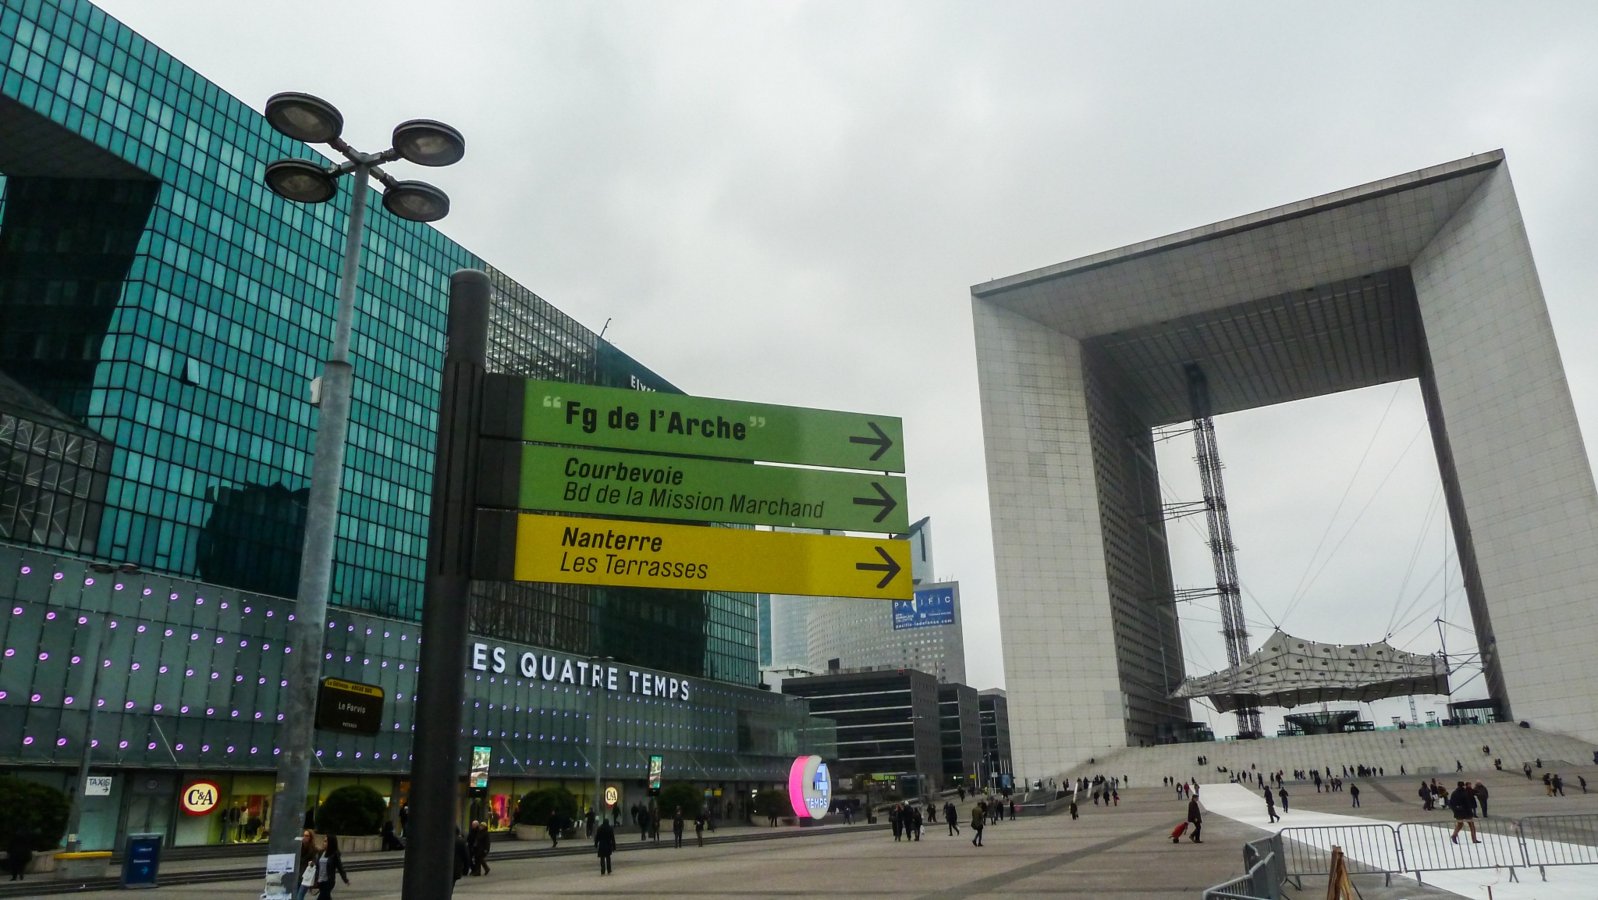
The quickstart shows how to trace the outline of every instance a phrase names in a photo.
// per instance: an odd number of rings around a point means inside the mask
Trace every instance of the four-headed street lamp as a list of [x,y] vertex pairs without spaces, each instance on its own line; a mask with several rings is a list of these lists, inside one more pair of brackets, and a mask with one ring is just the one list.
[[288,657],[282,696],[283,719],[279,736],[280,759],[272,806],[270,852],[294,853],[298,848],[312,759],[316,697],[323,654],[327,600],[334,550],[335,525],[349,419],[353,375],[349,355],[356,283],[359,270],[369,179],[374,176],[384,185],[383,206],[398,217],[417,222],[435,222],[449,213],[449,200],[441,190],[423,182],[395,180],[378,166],[401,159],[432,168],[459,162],[466,149],[458,130],[434,120],[412,119],[394,128],[391,148],[375,154],[359,152],[342,139],[343,117],[334,106],[307,93],[287,92],[273,95],[266,103],[264,115],[274,129],[293,140],[330,145],[348,160],[329,167],[301,159],[284,159],[266,166],[264,181],[275,194],[300,203],[324,203],[335,197],[339,177],[354,175],[337,301],[332,348],[313,398],[321,410],[314,455],[295,615],[288,638],[293,651]]

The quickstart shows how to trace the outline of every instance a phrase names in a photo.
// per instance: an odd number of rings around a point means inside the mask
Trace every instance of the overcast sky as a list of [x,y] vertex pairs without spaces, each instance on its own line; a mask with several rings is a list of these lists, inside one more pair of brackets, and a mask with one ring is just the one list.
[[[894,415],[904,418],[912,517],[934,517],[938,577],[962,581],[970,680],[977,688],[1003,684],[970,310],[970,285],[1496,148],[1506,151],[1590,452],[1598,416],[1593,209],[1598,209],[1598,3],[1351,3],[401,2],[102,0],[112,14],[255,108],[276,90],[308,90],[340,106],[355,146],[377,150],[396,121],[421,115],[449,121],[468,136],[466,160],[424,175],[450,193],[454,208],[441,230],[590,327],[691,394]],[[1404,650],[1435,651],[1441,616],[1451,652],[1475,650],[1437,495],[1436,467],[1413,382],[1222,417],[1217,427],[1254,646],[1277,621],[1301,637],[1350,643],[1392,637]],[[1214,600],[1183,607],[1190,673],[1225,666]],[[1214,584],[1200,518],[1174,523],[1180,587]],[[1161,445],[1162,470],[1173,500],[1199,497],[1190,436]]]

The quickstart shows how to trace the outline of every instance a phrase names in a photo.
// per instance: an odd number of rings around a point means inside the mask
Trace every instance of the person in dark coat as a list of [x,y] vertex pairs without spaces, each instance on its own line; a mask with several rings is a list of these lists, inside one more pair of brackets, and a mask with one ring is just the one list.
[[33,855],[31,836],[20,829],[13,836],[7,847],[7,870],[11,877],[11,881],[23,880],[26,868]]
[[903,810],[901,806],[896,805],[890,809],[889,814],[890,824],[895,842],[901,841],[904,827],[904,817]]
[[335,877],[341,878],[347,886],[350,882],[343,866],[336,834],[327,834],[325,847],[317,859],[317,900],[331,900],[335,884]]
[[1480,813],[1482,818],[1488,818],[1488,788],[1481,782],[1477,782],[1472,789],[1480,808]]
[[957,809],[952,801],[945,803],[943,813],[948,826],[948,834],[951,836],[956,836],[960,834]]
[[672,828],[674,839],[674,846],[679,849],[682,845],[685,823],[685,818],[681,806],[677,806],[674,812],[672,820]]
[[1462,828],[1468,825],[1473,843],[1481,843],[1474,823],[1476,802],[1473,791],[1461,781],[1449,797],[1448,806],[1452,812],[1456,823],[1451,836],[1451,842],[1458,844],[1458,836]]
[[466,875],[470,867],[470,855],[467,843],[459,827],[456,825],[454,847],[454,880],[457,881]]
[[561,832],[565,825],[564,819],[558,811],[552,810],[550,814],[547,826],[547,831],[552,843],[552,849],[557,848]]
[[468,838],[468,849],[470,854],[472,874],[486,876],[491,871],[486,859],[490,852],[491,839],[488,824],[484,822],[477,822]]
[[921,834],[923,822],[923,815],[919,806],[911,806],[908,811],[909,819],[907,829],[907,837],[913,835],[913,840],[918,841],[921,839]]
[[1284,786],[1279,786],[1278,793],[1282,814],[1289,812],[1289,795]]
[[1201,843],[1202,815],[1198,800],[1196,796],[1190,799],[1188,806],[1187,821],[1192,827],[1190,840],[1195,843]]
[[983,846],[983,832],[987,811],[986,804],[980,801],[972,809],[970,824],[974,834],[972,840],[974,846]]
[[594,837],[594,844],[599,858],[601,875],[611,874],[612,864],[611,858],[616,846],[616,839],[614,830],[608,818],[601,818]]
[[405,849],[403,841],[396,834],[393,822],[385,820],[382,826],[381,837],[381,847],[383,851],[401,850]]
[[704,811],[700,811],[695,817],[694,822],[697,843],[701,848],[703,845],[703,837],[707,816]]
[[1264,798],[1266,805],[1270,823],[1278,822],[1279,818],[1275,808],[1275,802],[1273,793],[1268,786],[1264,790]]

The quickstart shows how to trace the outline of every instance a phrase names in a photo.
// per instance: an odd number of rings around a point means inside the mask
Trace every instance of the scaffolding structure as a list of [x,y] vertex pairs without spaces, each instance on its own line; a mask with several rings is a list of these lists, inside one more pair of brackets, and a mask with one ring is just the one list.
[[[1249,653],[1247,630],[1243,616],[1235,555],[1225,495],[1221,463],[1216,440],[1207,378],[1197,362],[1184,365],[1194,423],[1195,446],[1204,494],[1204,503],[1222,621],[1222,633],[1225,640],[1229,666],[1235,670]],[[1239,739],[1261,737],[1260,712],[1253,697],[1236,706]]]

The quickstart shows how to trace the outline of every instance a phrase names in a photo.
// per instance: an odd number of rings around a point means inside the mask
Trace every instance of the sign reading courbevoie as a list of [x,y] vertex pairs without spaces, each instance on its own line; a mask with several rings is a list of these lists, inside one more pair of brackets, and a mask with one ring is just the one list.
[[715,522],[855,531],[906,532],[909,526],[904,477],[769,465],[531,444],[522,446],[520,491],[515,504],[523,509],[641,517],[694,522]]
[[[912,594],[908,541],[887,536],[908,531],[904,469],[903,426],[898,418],[579,384],[490,376],[484,383],[481,430],[485,440],[477,477],[479,511],[474,538],[474,575],[482,579],[684,590],[706,590],[903,600]],[[808,529],[812,532],[861,531],[885,534],[874,538],[713,525]]]

